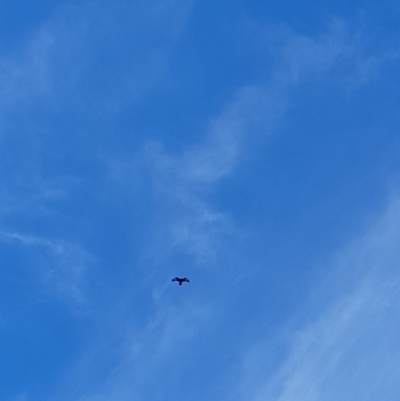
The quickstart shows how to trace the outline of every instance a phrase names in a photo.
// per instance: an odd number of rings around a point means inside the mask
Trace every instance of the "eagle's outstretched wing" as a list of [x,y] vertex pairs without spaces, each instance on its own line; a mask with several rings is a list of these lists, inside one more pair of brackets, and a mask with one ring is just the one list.
[[187,282],[188,284],[190,282],[188,278],[184,277],[185,278],[175,277],[171,280],[174,282],[178,282],[179,285],[182,285],[183,282]]

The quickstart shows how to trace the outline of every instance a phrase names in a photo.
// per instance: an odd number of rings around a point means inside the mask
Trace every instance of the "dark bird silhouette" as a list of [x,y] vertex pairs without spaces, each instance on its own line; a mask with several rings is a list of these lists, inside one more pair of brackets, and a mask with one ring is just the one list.
[[179,285],[181,285],[185,282],[189,283],[190,282],[188,278],[184,277],[184,278],[175,277],[171,280],[174,282],[178,282]]

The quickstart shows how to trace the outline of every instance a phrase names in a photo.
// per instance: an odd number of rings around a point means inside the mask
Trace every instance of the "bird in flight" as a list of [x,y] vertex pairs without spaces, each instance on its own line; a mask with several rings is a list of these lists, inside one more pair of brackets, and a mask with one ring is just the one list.
[[184,278],[175,277],[171,280],[174,282],[178,282],[179,285],[181,285],[185,282],[189,283],[190,282],[188,278],[184,277]]

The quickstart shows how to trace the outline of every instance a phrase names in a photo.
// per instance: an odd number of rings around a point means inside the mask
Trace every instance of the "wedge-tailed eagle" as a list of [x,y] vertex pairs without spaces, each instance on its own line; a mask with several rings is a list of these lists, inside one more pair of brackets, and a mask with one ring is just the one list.
[[174,282],[178,282],[179,285],[181,285],[185,282],[189,283],[190,282],[188,278],[184,277],[184,278],[175,277],[171,280]]

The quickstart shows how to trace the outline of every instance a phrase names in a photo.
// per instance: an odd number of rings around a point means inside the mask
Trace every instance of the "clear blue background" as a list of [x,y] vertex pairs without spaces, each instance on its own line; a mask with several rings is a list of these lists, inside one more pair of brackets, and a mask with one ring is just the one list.
[[[400,7],[396,1],[298,2],[149,0],[49,1],[17,1],[0,3],[0,401],[123,401],[127,400],[262,401],[398,400],[400,368],[400,130]],[[190,277],[190,284],[178,286],[170,281],[175,275]]]

